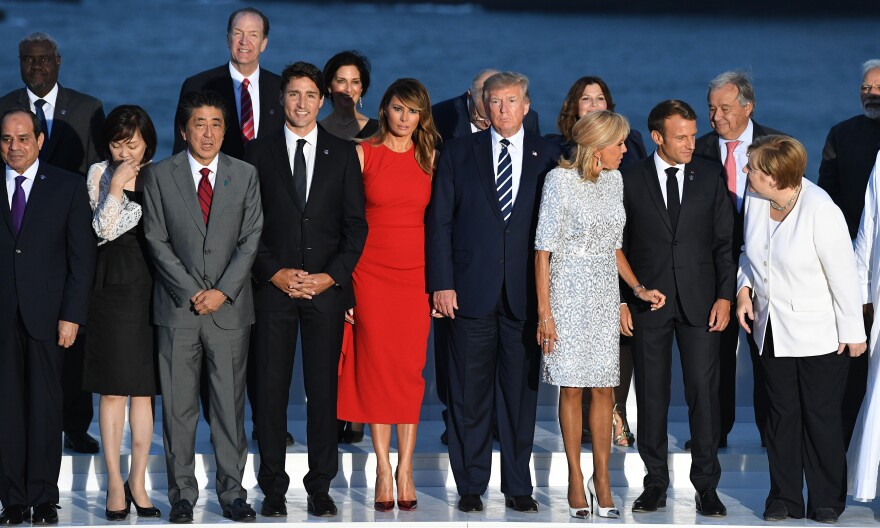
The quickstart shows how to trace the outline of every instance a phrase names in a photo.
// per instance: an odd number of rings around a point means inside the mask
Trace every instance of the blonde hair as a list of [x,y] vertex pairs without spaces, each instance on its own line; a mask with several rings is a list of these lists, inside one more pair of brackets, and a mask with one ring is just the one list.
[[748,164],[751,168],[756,169],[772,177],[776,182],[778,189],[796,188],[801,181],[807,166],[807,153],[803,145],[797,140],[791,137],[782,135],[767,135],[755,139],[748,148]]
[[577,170],[581,175],[582,180],[595,182],[598,178],[598,169],[594,174],[593,169],[595,168],[594,157],[597,152],[624,139],[629,134],[630,128],[628,121],[624,116],[607,110],[601,110],[587,114],[576,122],[572,130],[572,137],[577,146],[571,157],[560,159],[559,165],[563,168]]

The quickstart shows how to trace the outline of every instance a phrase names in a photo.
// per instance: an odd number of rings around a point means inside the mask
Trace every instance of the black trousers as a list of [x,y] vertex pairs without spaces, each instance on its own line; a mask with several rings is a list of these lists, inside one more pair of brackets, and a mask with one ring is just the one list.
[[717,487],[721,471],[717,455],[720,426],[718,409],[719,351],[720,332],[708,332],[707,325],[693,326],[684,317],[675,299],[669,299],[675,308],[674,315],[665,325],[658,327],[642,327],[636,322],[633,339],[633,354],[635,385],[638,409],[638,451],[648,471],[643,483],[666,489],[669,485],[667,425],[670,396],[673,336],[677,341],[680,354],[685,396],[689,411],[689,420],[692,444],[690,480],[698,492]]
[[535,323],[515,319],[502,295],[494,311],[485,317],[473,318],[458,316],[452,321],[449,355],[448,427],[448,444],[450,461],[459,494],[481,494],[486,491],[490,477],[492,452],[492,407],[496,408],[501,455],[501,492],[513,495],[531,495],[533,491],[529,466],[533,445],[537,401],[539,352],[535,339]]
[[772,337],[772,327],[768,324],[761,361],[764,369],[769,405],[766,426],[766,437],[771,487],[766,503],[778,499],[784,501],[790,514],[795,517],[804,516],[803,484],[805,476],[808,490],[807,515],[811,517],[817,508],[834,508],[839,515],[844,510],[847,488],[846,456],[841,428],[840,408],[850,363],[848,355],[834,352],[818,356],[804,357],[776,357]]
[[63,400],[63,432],[78,434],[87,431],[94,417],[93,394],[83,390],[83,369],[86,346],[87,332],[81,331],[72,346],[64,351],[62,378]]
[[719,354],[719,402],[720,438],[726,439],[731,431],[736,419],[736,405],[737,351],[741,326],[737,322],[733,312],[735,304],[731,308],[731,320],[727,327],[720,335]]
[[256,386],[254,391],[259,412],[254,416],[260,454],[258,482],[264,494],[286,494],[290,480],[285,471],[287,416],[287,409],[298,333],[301,332],[301,342],[304,385],[307,402],[307,443],[309,470],[303,480],[307,493],[327,492],[338,471],[337,410],[338,365],[341,352],[344,320],[344,312],[323,313],[314,309],[310,303],[301,302],[295,310],[280,312],[258,310],[252,336],[251,352],[254,356]]
[[447,318],[441,318],[439,319],[433,319],[433,329],[434,357],[435,376],[436,394],[443,407],[442,416],[444,427],[448,428],[448,393],[449,377],[448,373],[449,363],[449,352],[452,320]]
[[57,345],[55,339],[44,341],[32,339],[27,333],[19,313],[10,321],[2,321],[3,328],[0,332],[0,419],[0,499],[5,507],[12,505],[31,506],[45,502],[59,503],[58,479],[61,465],[62,403],[62,374],[65,350]]
[[751,359],[753,372],[753,406],[756,426],[758,430],[762,445],[766,446],[766,436],[765,431],[767,420],[769,403],[767,393],[764,369],[759,351],[754,339],[754,335],[750,333],[747,336],[747,342]]

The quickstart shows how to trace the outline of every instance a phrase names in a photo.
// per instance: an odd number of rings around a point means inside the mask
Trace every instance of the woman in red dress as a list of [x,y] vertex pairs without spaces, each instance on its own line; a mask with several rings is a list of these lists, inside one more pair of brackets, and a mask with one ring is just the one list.
[[[425,285],[424,213],[429,201],[436,145],[439,139],[430,113],[431,103],[426,89],[418,80],[405,78],[395,81],[384,94],[379,109],[379,132],[357,146],[366,192],[366,213],[369,231],[365,248],[353,274],[353,283],[357,305],[353,315],[353,348],[344,353],[339,382],[338,417],[343,420],[368,423],[377,460],[377,474],[374,506],[377,511],[388,511],[394,508],[394,479],[397,484],[398,507],[402,510],[415,510],[417,503],[412,474],[412,460],[425,382],[422,376],[430,327],[430,307]],[[392,424],[397,424],[398,466],[393,472],[389,455]]]

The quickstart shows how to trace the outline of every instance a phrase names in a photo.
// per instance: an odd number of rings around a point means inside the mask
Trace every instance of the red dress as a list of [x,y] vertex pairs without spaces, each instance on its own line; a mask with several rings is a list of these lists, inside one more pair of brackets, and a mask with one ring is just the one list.
[[355,298],[354,323],[343,347],[338,388],[338,419],[352,422],[392,424],[418,423],[425,384],[423,376],[430,325],[430,307],[425,281],[424,213],[430,199],[431,179],[416,162],[413,148],[400,154],[383,146],[363,142],[364,160],[363,176],[366,196],[366,217],[369,229],[364,250],[353,273],[353,283]]

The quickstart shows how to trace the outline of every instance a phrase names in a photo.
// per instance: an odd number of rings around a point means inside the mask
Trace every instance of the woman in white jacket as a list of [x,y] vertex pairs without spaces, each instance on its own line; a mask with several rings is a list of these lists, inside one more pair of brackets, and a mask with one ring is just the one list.
[[749,160],[744,170],[748,175],[749,189],[745,203],[744,246],[738,270],[737,316],[742,327],[753,333],[761,357],[760,366],[764,371],[770,406],[765,430],[771,483],[763,517],[767,520],[782,520],[787,517],[802,518],[805,512],[802,490],[805,475],[808,489],[807,516],[819,522],[834,523],[844,509],[846,493],[846,453],[841,432],[840,410],[849,364],[847,356],[858,356],[866,350],[861,298],[853,249],[842,213],[823,190],[802,177],[806,168],[806,153],[802,144],[791,137],[770,135],[759,138],[748,149]]

